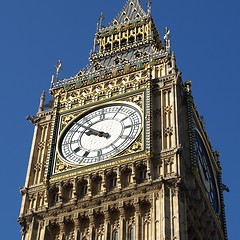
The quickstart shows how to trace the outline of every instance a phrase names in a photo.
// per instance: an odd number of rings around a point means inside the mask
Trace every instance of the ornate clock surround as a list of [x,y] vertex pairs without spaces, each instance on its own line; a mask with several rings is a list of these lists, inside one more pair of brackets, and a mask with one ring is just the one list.
[[[147,97],[146,89],[141,90],[130,92],[132,93],[121,94],[121,96],[114,97],[110,99],[104,100],[97,104],[98,107],[103,106],[110,103],[118,103],[125,102],[131,104],[136,104],[142,112],[143,116],[142,131],[134,142],[124,150],[120,153],[110,159],[95,163],[85,166],[74,166],[63,161],[61,159],[57,150],[57,142],[54,144],[55,148],[55,152],[53,160],[54,162],[52,170],[52,177],[64,174],[70,174],[74,169],[74,174],[79,174],[85,172],[90,172],[97,169],[105,169],[121,163],[125,163],[137,159],[145,158],[148,153],[146,143],[146,141],[149,141],[150,136],[146,136],[146,129],[149,128],[150,122],[145,121],[147,109],[146,108],[146,95]],[[55,139],[59,139],[59,137],[64,130],[73,119],[90,109],[96,107],[96,104],[93,102],[88,104],[70,109],[61,110],[59,115],[59,119],[58,132]],[[78,169],[78,171],[75,170]]]

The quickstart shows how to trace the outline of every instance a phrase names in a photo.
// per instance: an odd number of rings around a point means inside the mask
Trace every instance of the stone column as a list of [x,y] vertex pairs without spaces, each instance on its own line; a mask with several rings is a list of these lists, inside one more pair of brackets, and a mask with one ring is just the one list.
[[74,239],[77,240],[78,238],[78,231],[80,235],[80,223],[78,213],[74,215]]
[[76,187],[76,183],[77,179],[73,179],[72,182],[72,187],[73,185],[71,200],[72,203],[76,203],[77,201],[77,196]]
[[104,239],[107,240],[108,238],[108,233],[110,229],[108,229],[109,227],[110,219],[110,215],[108,210],[106,209],[104,212]]
[[131,183],[136,184],[136,174],[135,170],[136,172],[135,164],[133,161],[132,166],[132,172],[131,179]]
[[62,182],[60,182],[58,186],[58,204],[61,205],[62,203]]
[[161,208],[160,204],[159,193],[152,193],[152,196],[153,198],[151,210],[152,214],[152,218],[151,222],[152,226],[151,227],[152,235],[152,239],[160,239],[160,216]]
[[28,232],[29,236],[29,240],[32,240],[34,238],[33,233],[34,229],[35,219],[34,217],[31,217],[31,220],[27,223],[29,227],[27,228],[29,229]]
[[139,224],[140,226],[140,206],[138,202],[136,202],[134,203],[135,211],[135,239],[138,240],[140,239],[141,234],[140,230],[141,231]]
[[124,225],[125,211],[124,206],[120,206],[122,207],[119,207],[120,217],[120,221],[119,236],[119,240],[127,239],[126,238],[126,236],[124,234]]
[[46,235],[45,237],[46,233],[46,222],[40,222],[39,227],[39,238],[36,240],[45,240],[45,239]]
[[91,180],[92,176],[90,175],[88,175],[88,181],[87,188],[88,192],[87,190],[88,197],[91,197],[92,195],[92,178]]
[[179,239],[181,238],[180,227],[180,216],[179,216],[181,209],[179,209],[180,204],[181,205],[179,197],[179,185],[178,187],[179,182],[176,182],[174,186],[170,189],[170,194],[172,201],[172,221],[171,226],[172,224],[172,233],[174,238]]
[[93,213],[90,213],[89,216],[89,234],[90,238],[88,239],[92,239],[94,224],[95,224],[94,220],[94,216]]
[[59,220],[60,231],[59,238],[61,240],[64,238],[65,234],[65,230],[64,219],[61,217]]
[[107,190],[106,181],[106,175],[104,171],[101,173],[102,180],[101,193],[101,194],[105,194]]
[[151,156],[149,155],[147,155],[147,177],[150,182],[152,180],[151,171],[151,162],[150,164]]
[[117,167],[117,185],[118,189],[121,189],[121,177],[120,179],[121,174],[120,167]]

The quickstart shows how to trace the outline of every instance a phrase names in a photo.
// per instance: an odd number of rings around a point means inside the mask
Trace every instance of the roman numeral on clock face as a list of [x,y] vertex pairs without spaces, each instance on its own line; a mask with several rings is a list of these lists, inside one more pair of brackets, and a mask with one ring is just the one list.
[[87,157],[89,155],[90,151],[86,151],[83,155],[83,157]]
[[78,147],[72,151],[74,151],[76,153],[80,151],[80,147]]

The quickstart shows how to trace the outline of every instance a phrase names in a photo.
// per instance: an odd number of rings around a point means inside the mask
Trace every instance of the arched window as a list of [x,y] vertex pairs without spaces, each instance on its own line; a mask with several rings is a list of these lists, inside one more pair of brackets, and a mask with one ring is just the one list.
[[105,49],[106,51],[110,51],[111,49],[111,44],[109,43],[105,45]]
[[134,240],[134,230],[131,226],[131,228],[129,228],[129,240]]
[[121,47],[126,46],[127,42],[127,40],[126,39],[122,39],[121,42],[121,46],[123,46]]
[[109,188],[112,189],[117,186],[117,179],[118,178],[115,177],[111,178],[109,184]]
[[83,185],[81,188],[81,194],[82,196],[87,194],[87,189],[88,191],[87,185]]
[[118,240],[118,233],[119,232],[115,231],[113,233],[113,240]]
[[147,170],[145,170],[147,169],[143,170],[142,175],[142,179],[146,179],[147,177]]
[[58,195],[59,189],[57,187],[53,187],[55,188],[50,189],[48,193],[49,203],[49,207],[51,207],[55,205],[58,200]]
[[63,203],[66,203],[70,201],[72,197],[72,186],[73,188],[72,184],[69,184],[67,183],[63,186],[62,191],[62,197]]
[[112,173],[109,175],[108,174],[108,178],[107,182],[108,180],[107,187],[108,185],[108,190],[110,191],[116,188],[114,187],[117,187],[117,174],[114,172]]
[[99,176],[98,176],[93,179],[92,180],[91,186],[92,188],[92,195],[94,196],[98,194],[99,194],[99,193],[101,190],[102,178]]
[[113,44],[113,48],[115,49],[119,47],[119,42],[117,41],[116,40]]
[[88,191],[88,182],[85,180],[81,180],[77,182],[76,192],[77,196],[77,198],[78,200],[82,198],[87,195]]
[[138,34],[136,38],[137,41],[142,41],[143,37],[143,35],[142,34]]
[[134,38],[135,37],[131,36],[128,41],[131,45],[134,41]]

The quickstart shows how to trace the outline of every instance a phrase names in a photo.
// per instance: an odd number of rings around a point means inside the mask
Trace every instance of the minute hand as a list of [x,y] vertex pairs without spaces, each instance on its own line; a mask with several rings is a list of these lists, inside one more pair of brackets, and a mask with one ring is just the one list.
[[85,133],[88,135],[95,135],[101,137],[109,138],[110,137],[109,133],[107,133],[100,131],[94,129],[83,125],[81,125],[77,123],[74,123],[77,125],[86,129],[87,130],[88,130],[90,131]]

